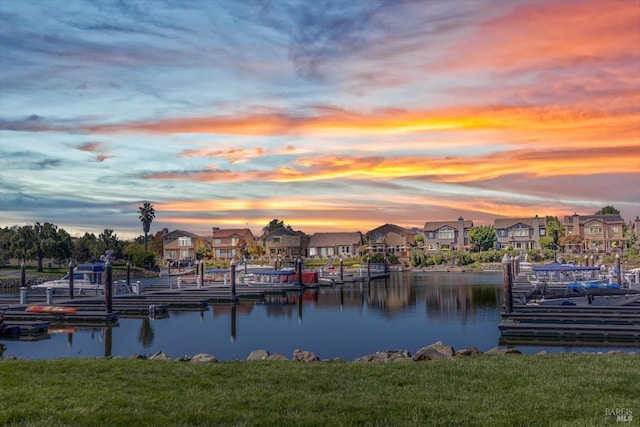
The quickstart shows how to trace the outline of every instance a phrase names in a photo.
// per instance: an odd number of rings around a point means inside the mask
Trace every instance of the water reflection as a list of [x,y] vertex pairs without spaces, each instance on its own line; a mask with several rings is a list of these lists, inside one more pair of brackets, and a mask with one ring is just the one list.
[[138,341],[142,344],[143,348],[148,348],[153,344],[154,338],[154,331],[152,327],[151,328],[151,323],[149,318],[144,318],[142,320],[138,334]]

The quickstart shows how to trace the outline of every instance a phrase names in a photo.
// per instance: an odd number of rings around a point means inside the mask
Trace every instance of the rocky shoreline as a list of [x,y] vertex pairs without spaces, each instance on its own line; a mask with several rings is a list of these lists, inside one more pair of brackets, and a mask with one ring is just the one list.
[[[382,351],[360,357],[350,361],[354,363],[385,363],[408,362],[423,362],[433,360],[453,360],[468,357],[486,355],[507,355],[511,354],[522,355],[521,351],[516,348],[493,348],[487,352],[483,352],[475,346],[471,346],[464,349],[456,350],[451,346],[438,342],[421,348],[412,355],[409,350],[394,350]],[[271,354],[266,350],[255,350],[250,353],[245,361],[259,361],[278,360],[298,362],[338,362],[349,363],[343,358],[321,359],[310,351],[295,349],[290,359],[279,353]],[[139,354],[130,356],[126,359],[131,360],[137,359],[142,360],[156,360],[173,361],[187,363],[220,363],[214,355],[204,353],[200,353],[193,356],[185,355],[174,359],[163,351],[159,351],[149,357]],[[634,351],[611,350],[607,352],[591,352],[583,354],[608,355],[624,354],[631,355],[640,355]],[[9,356],[0,360],[17,360],[16,356]],[[543,356],[548,354],[545,350],[532,356]],[[125,359],[124,357],[106,357],[102,359]]]

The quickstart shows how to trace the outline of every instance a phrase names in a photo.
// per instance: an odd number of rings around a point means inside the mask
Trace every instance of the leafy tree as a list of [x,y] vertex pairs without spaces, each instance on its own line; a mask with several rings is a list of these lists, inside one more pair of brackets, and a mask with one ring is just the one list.
[[11,239],[15,232],[16,231],[7,227],[0,229],[0,267],[4,266],[11,258]]
[[282,220],[274,219],[270,221],[268,225],[263,228],[263,235],[264,235],[285,227],[284,223]]
[[117,236],[112,229],[106,229],[97,237],[97,246],[100,255],[104,255],[107,250],[112,250],[115,259],[122,258],[123,242],[120,241]]
[[424,236],[420,234],[419,234],[415,236],[415,244],[419,247],[425,246],[424,245]]
[[565,234],[564,231],[564,227],[557,217],[553,216],[546,216],[545,221],[546,235],[540,239],[540,244],[542,249],[547,249],[556,250],[560,247],[560,243]]
[[479,246],[481,250],[486,251],[490,250],[494,248],[497,240],[495,228],[489,225],[487,226],[480,226],[474,227],[470,230],[469,235],[469,242],[474,245]]
[[36,246],[37,239],[32,226],[29,225],[18,228],[11,238],[10,243],[10,251],[12,256],[24,262],[25,261],[35,258],[37,253]]
[[164,240],[164,231],[160,230],[160,231],[156,232],[153,238],[152,239],[150,246],[151,246],[151,251],[162,255],[164,252],[164,246],[163,248]]
[[144,268],[153,267],[155,264],[155,254],[151,252],[146,252],[144,249],[142,244],[135,242],[129,242],[126,246],[123,251],[124,256],[130,261],[134,266]]
[[60,265],[65,260],[71,258],[73,247],[73,245],[71,237],[67,231],[61,228],[57,229],[57,235],[56,239],[51,248],[50,256],[57,259]]
[[83,237],[75,241],[72,252],[72,257],[79,262],[87,261],[98,258],[98,246],[97,237],[93,234],[85,233]]
[[620,211],[611,205],[607,205],[595,213],[595,215],[613,215],[620,214]]
[[150,230],[150,226],[152,222],[155,217],[155,210],[153,207],[153,205],[146,201],[145,201],[141,207],[139,207],[139,218],[143,225],[143,230],[145,238],[144,241],[144,245],[145,253],[147,250],[147,236]]

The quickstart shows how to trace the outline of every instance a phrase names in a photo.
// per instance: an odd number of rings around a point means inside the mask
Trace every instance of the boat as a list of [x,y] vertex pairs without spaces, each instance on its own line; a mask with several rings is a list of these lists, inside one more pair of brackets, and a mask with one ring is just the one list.
[[259,271],[271,270],[275,270],[275,267],[270,265],[265,265],[249,263],[244,257],[236,265],[236,272],[241,273],[245,273]]
[[[104,294],[105,287],[103,281],[104,265],[100,262],[80,264],[74,269],[73,276],[74,294],[83,295],[91,295]],[[36,285],[31,286],[31,289],[42,290],[46,290],[50,288],[56,293],[64,293],[69,291],[69,273],[61,279],[49,281]]]
[[571,288],[587,288],[606,287],[611,284],[601,275],[599,266],[578,266],[571,264],[551,263],[532,267],[532,274],[528,276],[529,281],[534,289],[541,289],[544,293],[548,290],[553,290]]
[[293,282],[291,276],[297,275],[295,271],[287,270],[264,270],[262,271],[256,271],[249,273],[241,273],[239,276],[240,280],[240,284],[251,286],[292,286],[298,284]]

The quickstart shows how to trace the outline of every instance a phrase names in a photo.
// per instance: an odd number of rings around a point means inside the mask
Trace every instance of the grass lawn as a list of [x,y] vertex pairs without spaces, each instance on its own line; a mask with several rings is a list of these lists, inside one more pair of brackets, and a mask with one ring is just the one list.
[[[64,359],[31,361],[9,360],[0,361],[0,425],[138,426],[225,425],[309,426],[372,425],[408,426],[455,425],[518,426],[550,425],[567,426],[638,425],[640,420],[640,356],[632,354],[609,355],[555,354],[551,355],[486,355],[439,361],[395,363],[294,362],[290,361],[238,362],[199,364],[170,361],[107,359]],[[632,416],[632,422],[620,423],[611,413],[617,410]]]

